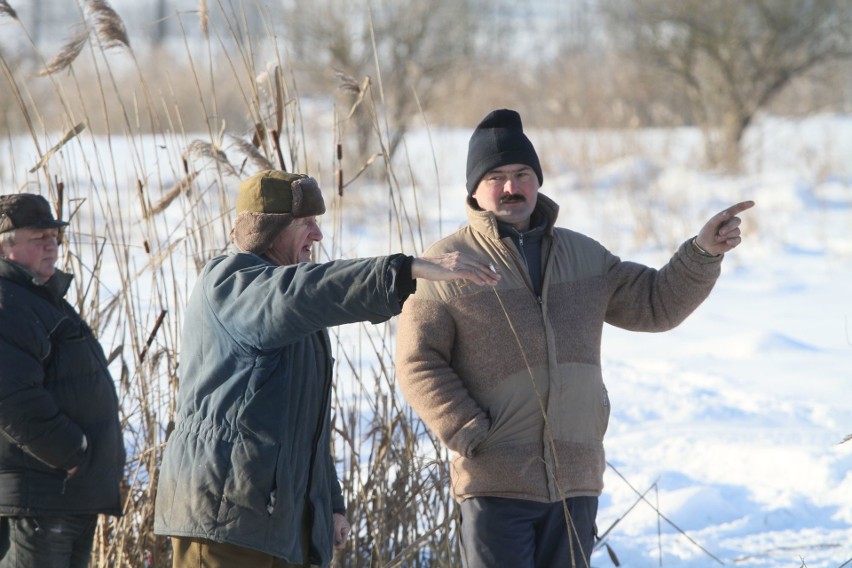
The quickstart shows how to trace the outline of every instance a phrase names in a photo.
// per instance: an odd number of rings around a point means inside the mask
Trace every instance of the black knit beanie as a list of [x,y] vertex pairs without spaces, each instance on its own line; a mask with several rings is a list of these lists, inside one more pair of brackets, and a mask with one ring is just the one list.
[[481,179],[488,172],[506,164],[522,164],[530,166],[535,172],[541,186],[543,182],[543,176],[539,160],[533,145],[524,133],[520,116],[515,110],[501,109],[490,112],[477,126],[470,139],[467,161],[467,193],[472,196]]

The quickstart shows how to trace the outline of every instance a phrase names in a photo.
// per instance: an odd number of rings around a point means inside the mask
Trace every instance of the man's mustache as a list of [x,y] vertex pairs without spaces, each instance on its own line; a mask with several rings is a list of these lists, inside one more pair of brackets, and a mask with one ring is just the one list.
[[523,195],[517,194],[513,194],[511,195],[507,195],[500,198],[500,204],[520,202],[522,203],[526,201],[526,199]]

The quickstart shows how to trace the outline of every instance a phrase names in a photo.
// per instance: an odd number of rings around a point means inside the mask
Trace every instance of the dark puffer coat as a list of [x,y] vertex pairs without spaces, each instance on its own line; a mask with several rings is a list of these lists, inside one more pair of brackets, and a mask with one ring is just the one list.
[[[27,269],[0,258],[0,433],[0,516],[22,516],[106,513],[118,516],[121,512],[120,485],[125,459],[116,392],[103,351],[89,327],[70,304],[63,299],[72,277],[59,271],[44,285],[36,284]],[[75,473],[70,477],[66,471],[75,467]]]

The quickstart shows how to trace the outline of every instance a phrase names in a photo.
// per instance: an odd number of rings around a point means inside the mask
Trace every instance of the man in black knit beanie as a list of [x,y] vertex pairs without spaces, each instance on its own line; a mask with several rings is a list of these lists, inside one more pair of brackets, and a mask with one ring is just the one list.
[[460,507],[462,559],[467,568],[513,568],[588,567],[595,540],[595,521],[605,466],[603,439],[610,413],[610,402],[601,372],[601,336],[604,323],[636,331],[665,331],[678,325],[707,297],[720,273],[722,256],[742,242],[737,214],[753,206],[748,200],[714,215],[695,236],[685,241],[661,270],[619,259],[596,241],[574,231],[555,227],[559,205],[538,191],[544,181],[540,161],[516,111],[501,108],[485,116],[470,138],[467,165],[467,211],[469,224],[431,246],[426,255],[457,249],[489,261],[502,278],[495,288],[426,281],[405,304],[399,323],[396,365],[400,386],[409,403],[454,455],[450,470],[453,493]]

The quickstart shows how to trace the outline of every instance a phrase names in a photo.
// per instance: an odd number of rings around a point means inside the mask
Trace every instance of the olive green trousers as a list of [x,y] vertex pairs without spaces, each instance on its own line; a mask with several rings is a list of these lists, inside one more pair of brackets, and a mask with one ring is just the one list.
[[173,557],[173,568],[319,568],[315,565],[288,563],[277,557],[252,549],[224,543],[219,543],[210,540],[194,538],[172,537]]

